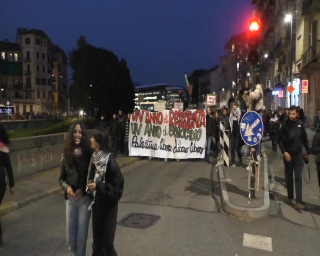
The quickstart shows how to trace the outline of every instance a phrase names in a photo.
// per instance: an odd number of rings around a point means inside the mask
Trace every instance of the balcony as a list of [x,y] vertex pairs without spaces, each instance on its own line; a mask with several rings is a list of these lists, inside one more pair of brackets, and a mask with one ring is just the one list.
[[31,71],[29,70],[25,70],[24,73],[25,76],[30,76],[31,75]]
[[30,62],[31,61],[30,57],[25,57],[24,60],[24,62]]
[[22,90],[23,88],[22,84],[15,84],[14,86],[13,84],[13,88],[18,90]]
[[312,62],[317,61],[318,58],[320,58],[320,40],[318,40],[315,45],[312,46],[303,53],[302,58],[302,68],[306,67],[308,65]]

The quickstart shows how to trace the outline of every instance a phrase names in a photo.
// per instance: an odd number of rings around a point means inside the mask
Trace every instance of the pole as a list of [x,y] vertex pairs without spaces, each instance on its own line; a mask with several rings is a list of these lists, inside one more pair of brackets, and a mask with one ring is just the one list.
[[[293,35],[292,22],[293,19],[292,18],[290,22],[291,26],[290,39],[290,84],[292,84],[292,39]],[[290,92],[290,100],[289,102],[291,107],[291,104],[292,96]]]

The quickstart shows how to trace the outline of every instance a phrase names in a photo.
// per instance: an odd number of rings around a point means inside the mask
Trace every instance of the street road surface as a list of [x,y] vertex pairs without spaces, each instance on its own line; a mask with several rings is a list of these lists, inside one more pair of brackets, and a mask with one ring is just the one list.
[[[226,256],[300,255],[319,255],[320,249],[319,239],[320,235],[319,229],[295,224],[287,220],[277,212],[267,219],[252,221],[243,220],[229,215],[221,211],[220,199],[217,187],[217,175],[209,164],[202,161],[170,161],[166,163],[159,160],[142,160],[122,169],[125,180],[125,191],[120,203],[118,221],[131,213],[141,213],[158,215],[160,219],[152,226],[146,229],[140,229],[130,228],[118,225],[115,240],[115,246],[120,256],[201,256],[212,255]],[[4,247],[0,249],[0,256],[37,256],[70,255],[65,244],[65,203],[62,193],[49,197],[11,213],[2,218],[4,233]],[[92,233],[91,222],[87,247],[87,255],[91,255]]]

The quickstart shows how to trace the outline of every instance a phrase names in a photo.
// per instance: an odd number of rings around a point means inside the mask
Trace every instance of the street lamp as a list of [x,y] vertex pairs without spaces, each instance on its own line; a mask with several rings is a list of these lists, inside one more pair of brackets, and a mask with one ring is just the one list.
[[264,56],[265,59],[268,58],[268,54],[266,53]]
[[7,111],[8,121],[9,119],[9,106],[10,102],[8,100],[7,103]]
[[[292,32],[293,34],[292,27],[292,14],[286,14],[285,19],[285,23],[289,23],[290,22],[291,29],[290,30],[290,64],[289,62],[290,68],[290,85],[292,82]],[[293,95],[290,95],[290,107],[291,105],[291,96]]]

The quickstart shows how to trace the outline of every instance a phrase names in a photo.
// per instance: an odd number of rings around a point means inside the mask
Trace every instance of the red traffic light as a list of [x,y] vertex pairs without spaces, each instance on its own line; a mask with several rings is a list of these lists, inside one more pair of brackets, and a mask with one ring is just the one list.
[[260,21],[256,18],[254,18],[250,20],[249,23],[249,30],[252,31],[258,31],[260,28]]

